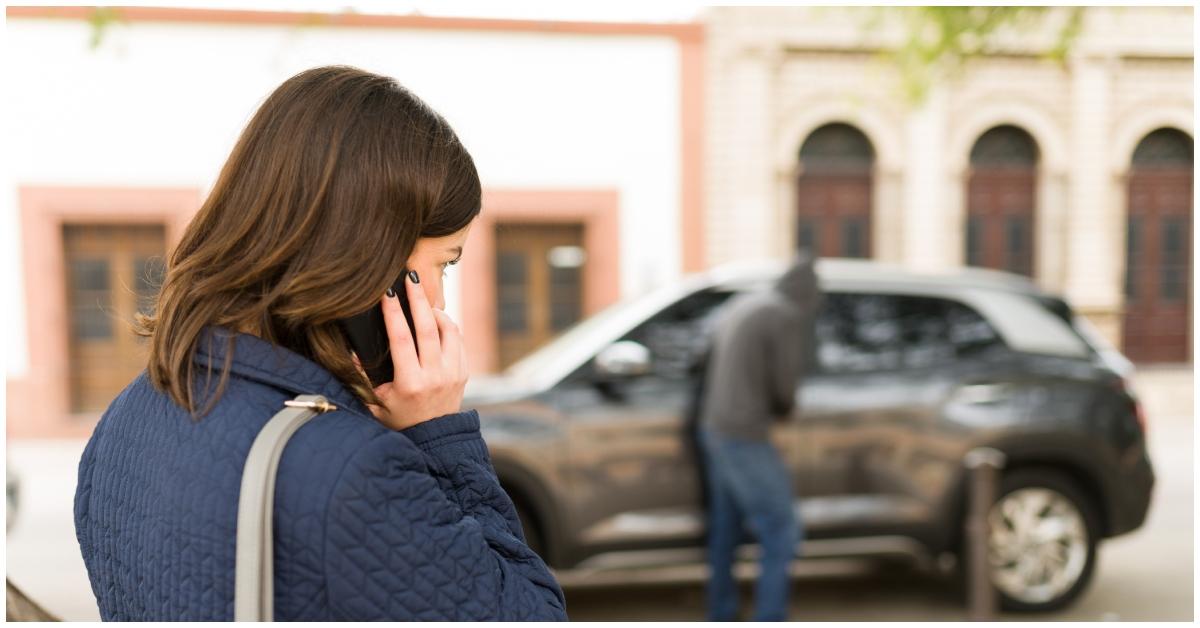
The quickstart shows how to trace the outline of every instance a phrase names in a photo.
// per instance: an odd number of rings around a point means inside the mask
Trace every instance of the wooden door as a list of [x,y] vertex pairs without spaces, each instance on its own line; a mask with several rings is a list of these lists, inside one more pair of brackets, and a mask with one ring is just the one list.
[[968,216],[966,240],[967,264],[1032,276],[1033,272],[1034,230],[1033,208],[1036,176],[1033,168],[1005,168],[989,167],[972,171],[968,188]]
[[496,226],[496,256],[498,351],[500,367],[504,368],[549,340],[582,318],[583,303],[583,269],[587,262],[583,244],[583,224],[556,224],[501,223]]
[[1028,133],[1014,125],[1000,125],[982,134],[972,148],[967,186],[967,215],[965,241],[965,258],[967,265],[996,269],[1029,276],[1034,272],[1036,190],[1038,151],[1036,143]]
[[145,368],[148,355],[144,340],[132,332],[134,312],[150,312],[163,276],[165,252],[165,228],[161,225],[64,225],[63,234],[69,328],[65,330],[68,334],[70,407],[72,412],[94,412],[104,410],[118,393]]
[[813,252],[819,257],[869,258],[871,254],[870,232],[871,228],[870,216],[872,179],[869,171],[836,173],[812,173],[800,177],[798,188],[798,246]]
[[871,217],[874,150],[866,136],[855,127],[842,123],[833,123],[818,128],[804,142],[799,152],[800,172],[797,182],[797,246],[821,257],[871,258]]
[[1193,259],[1192,222],[1193,177],[1191,167],[1135,168],[1129,179],[1124,323],[1122,332],[1124,353],[1133,361],[1142,363],[1185,362],[1192,359],[1190,330],[1192,326],[1191,312]]

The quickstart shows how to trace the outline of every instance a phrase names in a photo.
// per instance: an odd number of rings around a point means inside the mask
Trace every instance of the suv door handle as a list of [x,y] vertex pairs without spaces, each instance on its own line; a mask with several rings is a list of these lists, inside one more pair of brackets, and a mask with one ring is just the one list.
[[1009,385],[998,383],[993,383],[989,384],[975,384],[962,386],[959,390],[958,395],[960,399],[966,403],[974,405],[985,405],[999,402],[1005,399],[1009,396]]

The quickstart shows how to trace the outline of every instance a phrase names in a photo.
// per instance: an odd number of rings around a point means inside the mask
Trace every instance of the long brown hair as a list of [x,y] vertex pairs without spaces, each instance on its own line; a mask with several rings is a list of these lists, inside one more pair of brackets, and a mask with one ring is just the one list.
[[[451,235],[466,226],[480,211],[480,182],[472,159],[446,120],[393,79],[342,65],[309,69],[283,82],[263,103],[240,136],[215,185],[170,256],[154,313],[135,317],[136,333],[150,338],[148,372],[151,383],[196,417],[195,365],[191,357],[206,325],[221,325],[236,331],[251,330],[261,338],[289,349],[325,367],[365,403],[380,404],[368,381],[351,360],[351,349],[336,321],[373,307],[402,270],[418,238]],[[198,416],[205,416],[222,394],[229,376],[233,345],[231,335],[217,389]]]

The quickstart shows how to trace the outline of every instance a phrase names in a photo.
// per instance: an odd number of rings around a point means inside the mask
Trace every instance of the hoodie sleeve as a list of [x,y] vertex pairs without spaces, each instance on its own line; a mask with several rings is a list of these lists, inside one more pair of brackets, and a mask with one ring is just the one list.
[[325,560],[329,599],[337,620],[423,620],[452,621],[527,620],[558,621],[566,620],[564,595],[542,560],[524,543],[511,501],[498,483],[480,433],[478,415],[473,411],[434,419],[404,431],[382,433],[364,446],[344,468],[327,510]]
[[791,413],[795,405],[797,386],[803,373],[804,355],[804,346],[799,337],[794,331],[779,329],[785,325],[777,321],[776,325],[762,325],[763,330],[775,330],[767,333],[765,354],[769,359],[769,374],[771,397],[771,409],[777,418],[782,419]]
[[765,354],[770,356],[770,371],[772,398],[772,410],[780,419],[794,411],[797,388],[804,374],[811,368],[815,352],[815,337],[816,316],[822,301],[812,260],[797,266],[788,276],[787,296],[786,305],[779,308],[771,324],[762,326],[767,333]]

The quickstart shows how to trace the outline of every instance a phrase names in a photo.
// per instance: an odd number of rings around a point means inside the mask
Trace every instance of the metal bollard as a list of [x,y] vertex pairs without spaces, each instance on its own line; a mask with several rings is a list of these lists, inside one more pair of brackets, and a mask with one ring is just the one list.
[[997,604],[997,594],[990,578],[990,564],[988,554],[988,543],[990,535],[988,513],[995,502],[1000,473],[1005,463],[1005,455],[997,449],[983,447],[970,450],[963,461],[969,473],[968,488],[970,500],[965,532],[968,545],[969,567],[968,579],[969,593],[968,620],[973,621],[994,621]]

